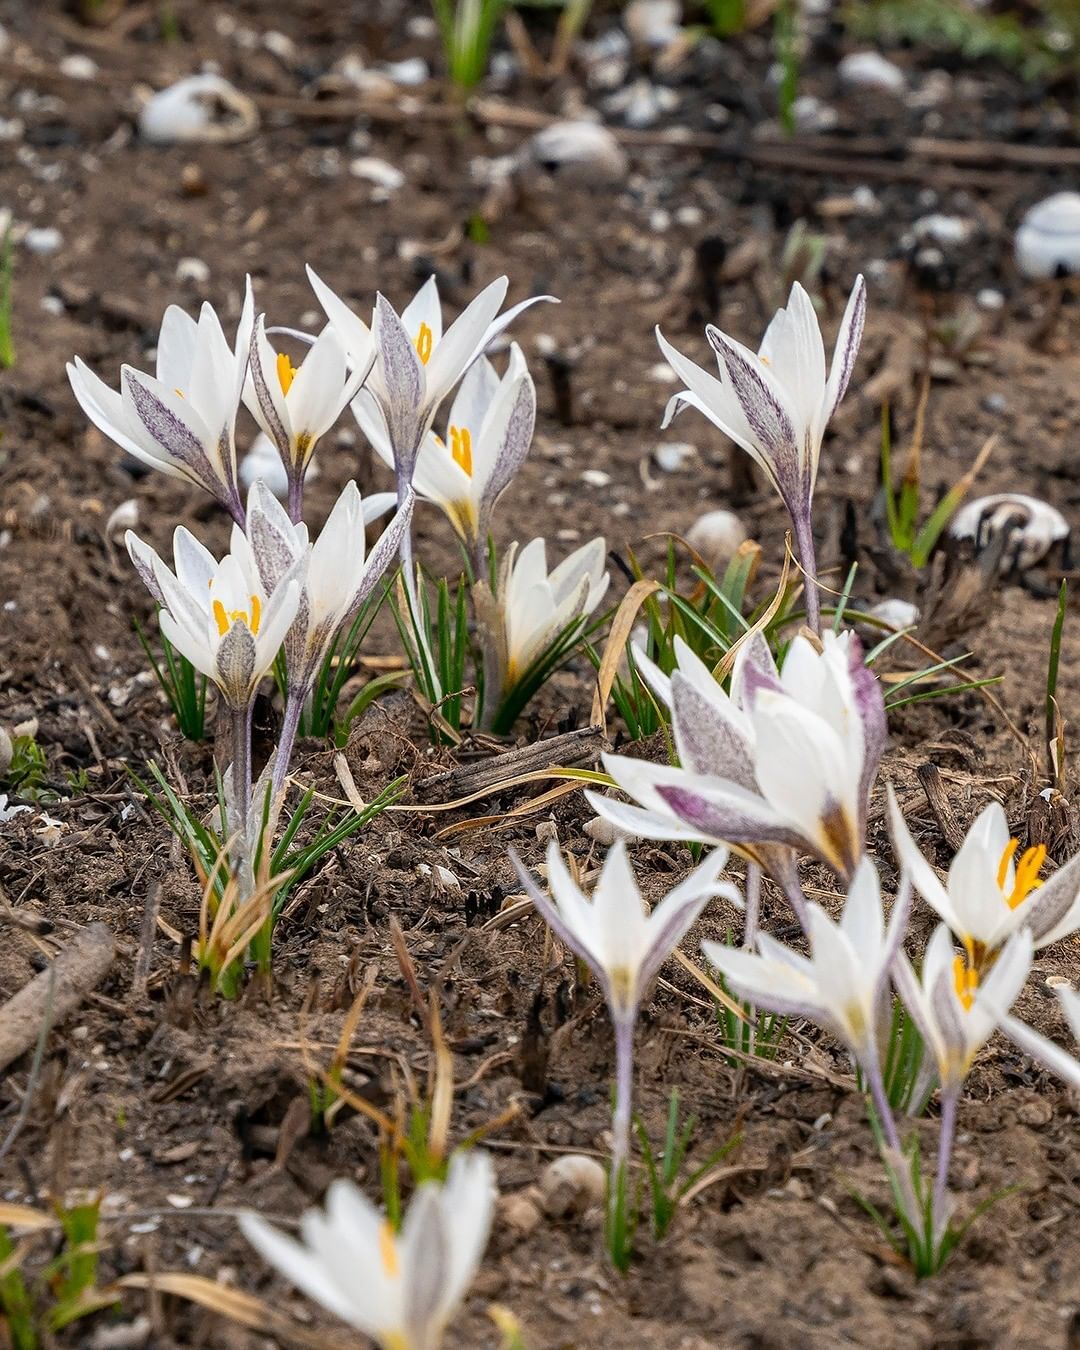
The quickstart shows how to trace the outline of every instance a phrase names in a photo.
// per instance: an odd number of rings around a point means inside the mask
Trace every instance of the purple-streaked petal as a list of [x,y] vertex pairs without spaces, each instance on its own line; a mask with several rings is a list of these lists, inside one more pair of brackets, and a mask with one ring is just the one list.
[[776,380],[771,377],[759,359],[711,325],[706,331],[707,338],[722,361],[729,381],[752,434],[764,453],[774,465],[777,478],[790,501],[797,500],[802,483],[798,434],[784,396]]
[[722,715],[717,701],[708,700],[678,668],[671,676],[672,714],[674,736],[682,765],[694,773],[721,775],[751,791],[756,791],[757,783],[754,768],[752,743],[737,724],[735,718]]
[[866,285],[862,274],[857,277],[849,297],[836,342],[825,397],[825,422],[830,418],[843,398],[850,382],[863,334],[866,310]]

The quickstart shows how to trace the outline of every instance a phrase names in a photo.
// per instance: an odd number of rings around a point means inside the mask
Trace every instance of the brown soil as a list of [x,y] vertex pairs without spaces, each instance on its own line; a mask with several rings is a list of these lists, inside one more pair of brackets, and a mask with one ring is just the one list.
[[[408,183],[384,205],[347,170],[354,120],[310,121],[267,112],[259,135],[241,146],[156,149],[131,135],[134,84],[161,86],[209,61],[258,97],[293,97],[349,49],[437,58],[432,40],[410,37],[396,5],[383,25],[362,5],[231,5],[237,21],[295,39],[296,67],[220,35],[214,6],[175,4],[180,40],[162,43],[153,16],[122,29],[82,30],[59,5],[2,0],[0,15],[14,46],[0,61],[4,113],[24,120],[23,141],[0,143],[0,204],[65,236],[55,256],[16,252],[16,367],[0,377],[1,723],[37,717],[62,833],[50,846],[37,813],[0,825],[0,882],[11,905],[55,925],[47,939],[11,926],[0,953],[0,996],[10,997],[77,926],[101,919],[116,933],[120,952],[107,982],[50,1038],[34,1105],[2,1172],[4,1199],[33,1204],[73,1186],[103,1188],[109,1213],[101,1276],[180,1268],[268,1294],[279,1309],[309,1320],[312,1310],[254,1259],[230,1216],[238,1205],[293,1217],[340,1174],[378,1186],[376,1137],[362,1117],[343,1118],[328,1137],[294,1137],[307,1090],[300,1035],[326,1060],[356,987],[375,972],[354,1055],[355,1087],[388,1107],[403,1064],[422,1080],[429,1051],[388,938],[396,915],[424,987],[438,989],[456,1062],[455,1135],[461,1137],[517,1101],[522,1114],[490,1140],[504,1196],[529,1186],[558,1151],[605,1152],[612,1053],[609,1025],[569,963],[543,971],[544,929],[536,917],[489,924],[513,884],[506,845],[539,862],[538,822],[550,819],[586,869],[597,861],[580,799],[440,840],[443,826],[525,802],[521,791],[446,817],[409,811],[384,816],[304,884],[277,935],[274,990],[227,1004],[198,997],[164,931],[154,940],[148,992],[131,989],[145,906],[156,896],[170,926],[193,933],[199,896],[190,871],[125,775],[165,753],[199,799],[210,780],[210,753],[175,736],[130,625],[151,606],[104,524],[122,500],[138,499],[142,532],[161,547],[179,520],[220,548],[227,525],[208,502],[160,476],[133,476],[75,407],[62,365],[75,352],[108,378],[123,360],[141,366],[166,304],[206,299],[235,312],[245,270],[273,318],[293,323],[313,308],[304,261],[361,304],[379,288],[400,301],[435,264],[453,303],[504,271],[514,299],[543,289],[564,302],[530,313],[515,330],[536,368],[542,403],[535,447],[496,520],[500,542],[544,531],[558,552],[603,531],[614,554],[658,560],[663,530],[685,531],[705,508],[733,503],[773,559],[785,524],[769,492],[731,485],[727,449],[692,413],[661,435],[655,322],[704,362],[702,292],[686,281],[699,240],[755,241],[775,261],[791,220],[805,216],[831,238],[823,288],[831,331],[854,271],[878,259],[858,385],[891,371],[869,394],[852,394],[826,447],[818,503],[823,562],[839,577],[845,504],[854,503],[862,600],[924,588],[925,581],[891,573],[869,510],[877,486],[878,396],[888,382],[901,444],[910,436],[925,333],[983,287],[999,288],[1006,302],[931,390],[924,464],[928,490],[957,479],[990,433],[999,439],[980,484],[1044,495],[1076,521],[1080,494],[1074,458],[1080,391],[1075,295],[1023,284],[1010,265],[1011,230],[1026,205],[1072,182],[1067,174],[1003,167],[973,179],[942,164],[916,182],[874,174],[881,215],[834,215],[860,177],[771,170],[717,154],[636,146],[627,189],[549,191],[510,205],[483,247],[459,241],[484,192],[469,179],[470,160],[509,152],[527,133],[460,120],[372,120],[370,152],[404,167]],[[725,1175],[681,1213],[663,1245],[642,1234],[631,1278],[611,1275],[596,1222],[544,1222],[524,1235],[500,1221],[468,1307],[447,1339],[455,1348],[496,1344],[485,1304],[504,1303],[521,1317],[529,1347],[1060,1346],[1080,1344],[1080,1157],[1075,1109],[1060,1086],[1000,1039],[982,1057],[964,1102],[953,1178],[965,1210],[1012,1185],[939,1278],[919,1284],[892,1258],[850,1193],[884,1200],[884,1184],[847,1062],[808,1026],[775,1063],[730,1068],[702,990],[672,964],[640,1028],[636,1104],[655,1139],[673,1086],[699,1121],[693,1152],[703,1158],[742,1131]],[[944,584],[928,640],[950,655],[969,649],[974,676],[1003,675],[992,702],[974,693],[898,712],[884,769],[924,845],[941,865],[950,855],[914,771],[932,757],[961,828],[994,795],[1025,842],[1046,763],[1040,742],[1054,575],[1026,587],[1013,580],[960,605],[968,571]],[[1052,144],[1075,89],[1033,90],[988,67],[961,73],[933,114],[837,87],[832,35],[807,60],[804,89],[836,102],[840,135],[935,135]],[[676,124],[707,130],[706,106],[727,103],[733,147],[770,113],[761,34],[693,54],[670,78],[683,100]],[[419,712],[400,695],[381,701],[355,730],[346,752],[363,794],[402,772],[418,781],[450,757],[430,751]],[[929,209],[972,216],[979,232],[939,291],[907,268],[898,238]],[[276,1344],[173,1300],[151,1303],[153,1346]],[[558,680],[520,727],[520,740],[588,723],[591,672],[580,662]],[[776,301],[767,263],[719,287],[717,323],[752,340]],[[1041,954],[1020,1013],[1060,1041],[1066,1034],[1046,977],[1077,974],[1077,939]],[[374,477],[359,449],[327,443],[310,501],[317,520],[349,476]],[[573,423],[560,425],[535,341],[542,332],[572,352]],[[665,890],[689,865],[683,849],[640,845],[634,858],[649,895]],[[545,89],[521,80],[503,95],[538,111],[558,112],[576,93],[571,78]],[[452,560],[442,519],[420,510],[417,551],[437,569]],[[1058,697],[1067,720],[1080,697],[1080,645],[1067,627]],[[296,776],[337,795],[329,753],[303,744]],[[657,442],[687,439],[699,457],[670,476],[648,463]],[[13,1065],[0,1096],[9,1123],[27,1085],[30,1055]],[[101,68],[90,84],[61,77],[58,60],[86,50]],[[436,893],[419,864],[446,864],[462,879],[462,893]],[[879,801],[870,830],[887,886],[894,879]],[[197,256],[210,266],[206,285],[176,281],[177,261]],[[1074,849],[1071,808],[1052,850],[1058,864]],[[701,922],[702,935],[722,933],[735,916],[716,909]],[[918,78],[938,60],[907,50],[897,56]],[[57,1343],[89,1346],[92,1323],[77,1323]],[[184,166],[195,165],[206,192],[185,194]],[[777,899],[765,894],[775,932],[787,923]],[[611,475],[603,488],[582,482],[588,467]],[[918,908],[915,939],[931,929]]]

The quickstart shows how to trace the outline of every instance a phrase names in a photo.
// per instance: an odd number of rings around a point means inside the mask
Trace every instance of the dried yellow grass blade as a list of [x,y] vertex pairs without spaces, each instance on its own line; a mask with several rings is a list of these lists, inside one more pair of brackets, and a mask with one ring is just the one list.
[[675,958],[711,996],[741,1021],[745,1023],[749,1020],[743,1008],[736,1002],[714,981],[681,951],[676,950],[672,953]]
[[132,1273],[115,1282],[118,1288],[153,1290],[159,1293],[168,1293],[185,1299],[253,1330],[272,1333],[311,1350],[348,1350],[350,1343],[322,1334],[313,1333],[284,1317],[256,1296],[220,1284],[208,1278],[177,1271],[166,1271],[158,1273]]
[[59,1221],[55,1216],[24,1205],[9,1203],[0,1203],[0,1225],[41,1231],[58,1227]]
[[659,583],[651,579],[641,579],[633,584],[620,603],[613,620],[597,676],[597,683],[590,718],[592,725],[601,725],[606,736],[606,705],[617,673],[618,665],[626,646],[640,607],[649,596],[660,589]]

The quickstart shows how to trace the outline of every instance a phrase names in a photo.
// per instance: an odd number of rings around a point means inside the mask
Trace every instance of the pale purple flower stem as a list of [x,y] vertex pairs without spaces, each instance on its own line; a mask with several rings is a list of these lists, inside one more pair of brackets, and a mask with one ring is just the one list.
[[932,1217],[935,1232],[939,1231],[939,1226],[945,1213],[947,1194],[948,1173],[955,1141],[958,1092],[955,1089],[942,1093],[940,1128],[934,1188]]
[[[418,647],[430,670],[432,680],[438,685],[435,661],[424,631],[413,560],[412,521],[401,536],[400,555],[406,591],[413,618],[413,626]],[[404,473],[398,466],[402,459],[395,449],[395,458],[397,506],[399,511],[406,499],[411,485],[412,470],[415,466],[415,454],[411,457],[409,473]]]
[[762,870],[757,863],[747,862],[745,879],[745,906],[744,947],[751,951],[755,945],[759,925]]
[[782,868],[777,869],[774,879],[781,887],[788,902],[791,906],[804,933],[809,934],[807,902],[799,881],[797,868],[792,857]]
[[630,1154],[630,1110],[633,1098],[633,1018],[621,1016],[613,1019],[616,1030],[616,1108],[612,1120],[612,1202],[616,1196],[618,1175],[625,1166]]
[[809,505],[805,509],[792,513],[792,519],[799,558],[804,574],[804,589],[807,623],[814,633],[820,635],[821,629],[820,602],[817,583],[816,554]]
[[229,708],[232,739],[232,779],[234,798],[243,839],[246,841],[251,793],[251,740],[254,700],[250,699],[244,708]]
[[282,726],[275,758],[272,782],[272,800],[275,800],[285,784],[306,697],[306,691],[290,689],[288,692]]
[[919,1209],[913,1189],[895,1118],[883,1081],[876,1042],[871,1037],[858,1060],[870,1090],[872,1102],[892,1158],[886,1158],[886,1163],[895,1173],[901,1192],[902,1200],[907,1213],[906,1217],[914,1223],[918,1222]]
[[296,476],[290,474],[288,486],[288,512],[290,520],[294,525],[302,522],[303,514],[304,477],[302,473]]
[[[759,925],[762,870],[758,863],[748,862],[746,867],[745,886],[745,905],[744,948],[752,952],[755,945]],[[757,1008],[751,1005],[749,1009],[748,1044],[749,1053],[753,1055],[756,1037],[757,1023]]]

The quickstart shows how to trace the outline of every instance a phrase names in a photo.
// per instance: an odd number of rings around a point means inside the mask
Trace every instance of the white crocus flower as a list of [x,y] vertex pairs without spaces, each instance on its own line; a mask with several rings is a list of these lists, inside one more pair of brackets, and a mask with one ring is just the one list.
[[776,312],[756,353],[709,324],[705,334],[718,359],[720,380],[703,370],[673,347],[657,329],[657,338],[665,358],[688,387],[670,400],[664,418],[665,427],[684,406],[696,408],[752,457],[781,497],[791,518],[803,566],[808,575],[806,597],[811,627],[820,628],[811,524],[811,508],[824,432],[850,382],[863,331],[866,303],[865,282],[859,275],[848,300],[828,372],[818,318],[810,297],[798,282],[793,285],[787,307]]
[[602,537],[597,537],[568,556],[548,573],[544,538],[534,539],[518,554],[514,545],[508,550],[503,569],[505,583],[500,583],[499,596],[504,619],[506,638],[506,684],[514,684],[543,653],[555,638],[578,620],[583,620],[595,611],[607,591],[610,578],[605,570],[606,544]]
[[[418,496],[441,507],[481,575],[492,511],[498,499],[522,465],[531,445],[536,413],[535,388],[519,346],[512,343],[507,373],[500,379],[490,362],[482,355],[468,369],[453,400],[444,438],[429,430],[419,450],[412,484]],[[379,456],[392,468],[395,453],[383,420],[373,414],[372,408],[359,398],[353,406],[361,427]]]
[[246,405],[278,451],[288,478],[291,519],[300,520],[304,476],[319,439],[334,425],[344,408],[350,403],[370,371],[370,364],[348,371],[345,350],[334,329],[328,326],[318,335],[300,366],[295,368],[286,353],[274,351],[266,335],[264,315],[259,315],[251,338],[249,375],[244,395]]
[[142,579],[160,605],[159,622],[163,635],[198,671],[214,681],[233,713],[248,709],[260,679],[268,672],[295,618],[299,604],[304,560],[286,570],[272,591],[267,592],[254,565],[242,531],[234,525],[231,553],[219,561],[182,526],[174,532],[175,574],[152,548],[130,530],[124,535],[128,551]]
[[1030,974],[1034,952],[1031,932],[1025,929],[1012,933],[987,971],[980,971],[966,956],[956,952],[948,924],[940,924],[927,947],[920,976],[916,976],[905,954],[899,953],[893,970],[898,993],[921,1033],[936,1070],[944,1098],[955,1100],[977,1054],[999,1027],[1019,1048],[1071,1084],[1080,1084],[1080,1064],[1072,1056],[1009,1013]]
[[337,634],[347,629],[397,553],[413,512],[413,495],[409,493],[372,550],[366,557],[365,526],[385,511],[387,494],[376,494],[363,500],[355,483],[350,481],[341,493],[316,541],[310,544],[305,523],[294,524],[271,490],[258,481],[249,492],[246,537],[233,545],[245,550],[265,589],[272,592],[286,575],[299,572],[301,585],[298,610],[284,642],[288,687],[285,713],[273,779],[274,796],[284,783],[302,711],[317,675]]
[[472,588],[484,649],[484,704],[478,723],[486,729],[508,730],[520,706],[510,697],[515,689],[527,693],[535,680],[539,684],[572,648],[608,589],[609,578],[604,568],[607,544],[600,536],[574,552],[548,573],[545,540],[535,538],[518,554],[516,542],[505,553],[495,596],[484,581]]
[[340,494],[318,538],[310,544],[305,523],[294,524],[271,491],[261,482],[254,483],[248,498],[247,551],[266,591],[272,591],[286,574],[307,559],[301,575],[300,604],[284,645],[290,691],[306,693],[336,633],[351,621],[396,554],[402,533],[407,527],[412,508],[411,496],[396,514],[366,558],[365,526],[385,510],[384,493],[363,499],[355,483],[350,480]]
[[485,1153],[458,1153],[452,1158],[446,1183],[423,1182],[410,1200],[400,1234],[351,1181],[336,1179],[328,1188],[325,1211],[311,1208],[301,1216],[301,1241],[288,1237],[254,1212],[240,1214],[242,1232],[264,1258],[306,1295],[386,1350],[437,1350],[446,1328],[465,1298],[487,1243],[496,1194],[491,1162]]
[[638,804],[630,807],[589,792],[590,805],[619,828],[645,837],[746,845],[783,886],[798,909],[801,905],[787,860],[791,850],[813,854],[850,882],[863,855],[867,804],[886,738],[884,704],[878,681],[863,661],[862,648],[854,634],[825,633],[818,644],[801,635],[791,641],[782,671],[778,673],[764,639],[757,637],[739,650],[729,695],[685,644],[678,644],[678,666],[669,679],[655,670],[641,652],[635,655],[645,675],[672,709],[672,724],[681,767],[606,754],[604,766],[618,786]]
[[1014,932],[1022,928],[1030,929],[1036,950],[1048,945],[1080,928],[1080,854],[1044,882],[1038,877],[1048,854],[1044,844],[1026,849],[1017,861],[1018,839],[1011,837],[1003,808],[995,801],[986,807],[971,826],[950,867],[946,884],[942,882],[911,836],[890,785],[889,808],[893,839],[898,861],[909,872],[915,888],[965,947],[970,961],[980,970],[989,964]]
[[622,840],[607,853],[591,902],[572,879],[556,842],[550,841],[547,852],[547,896],[511,848],[510,855],[520,879],[535,907],[562,942],[591,969],[602,989],[616,1035],[616,1105],[612,1173],[614,1177],[628,1156],[632,1079],[633,1034],[639,1009],[659,968],[676,947],[711,897],[723,895],[737,904],[742,904],[735,888],[718,880],[727,860],[727,850],[718,848],[648,914]]
[[887,1006],[890,969],[902,940],[910,905],[911,887],[903,887],[887,928],[884,920],[877,871],[869,859],[864,857],[854,873],[840,922],[834,921],[818,903],[807,903],[807,927],[811,951],[810,958],[789,949],[762,932],[757,935],[755,953],[710,941],[701,943],[704,954],[738,997],[778,1014],[809,1018],[835,1036],[861,1065],[876,1062]]
[[249,278],[234,344],[231,348],[212,306],[203,304],[198,323],[177,306],[169,306],[163,318],[157,344],[156,377],[122,365],[119,392],[110,388],[77,357],[66,366],[72,389],[86,416],[107,436],[136,459],[171,476],[192,482],[216,497],[239,523],[243,523],[243,508],[237,486],[235,439],[235,422],[245,380],[254,315],[252,293]]
[[945,1233],[951,1208],[948,1196],[948,1173],[956,1130],[957,1106],[962,1089],[975,1057],[998,1028],[1023,1051],[1074,1087],[1080,1086],[1080,1061],[1009,1013],[1030,974],[1033,958],[1033,939],[1027,927],[1013,932],[987,969],[975,965],[968,954],[957,954],[948,924],[938,926],[926,949],[919,977],[902,951],[894,962],[893,977],[899,996],[921,1034],[928,1056],[928,1067],[936,1072],[941,1091],[941,1124],[932,1203],[933,1224],[938,1238]]
[[370,329],[309,266],[308,277],[319,301],[342,342],[353,370],[372,368],[353,405],[361,425],[373,423],[380,427],[379,438],[391,446],[400,501],[412,478],[418,454],[442,402],[489,343],[529,306],[554,297],[533,297],[498,314],[509,285],[506,276],[491,282],[445,330],[436,280],[432,275],[400,315],[384,297],[378,294]]

